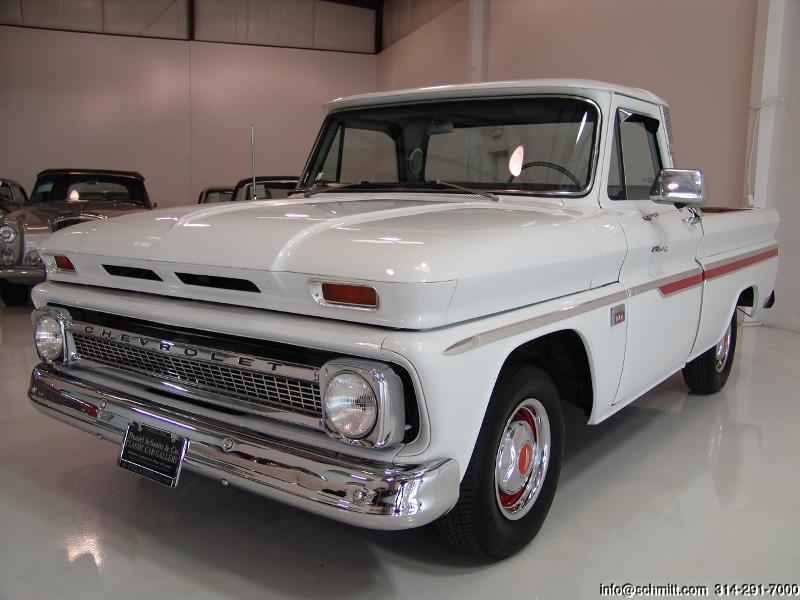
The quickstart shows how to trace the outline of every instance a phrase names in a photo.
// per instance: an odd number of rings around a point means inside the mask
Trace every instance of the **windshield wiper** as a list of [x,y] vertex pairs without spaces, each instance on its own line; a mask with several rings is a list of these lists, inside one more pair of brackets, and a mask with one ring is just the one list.
[[355,182],[339,185],[324,184],[320,185],[314,185],[304,190],[303,193],[306,198],[316,194],[360,187],[366,185],[370,185],[369,181],[362,180],[362,181]]
[[499,196],[489,191],[478,190],[476,189],[472,189],[448,182],[439,180],[432,182],[440,186],[448,187],[466,192],[475,195],[480,195],[489,199],[496,202],[500,200]]

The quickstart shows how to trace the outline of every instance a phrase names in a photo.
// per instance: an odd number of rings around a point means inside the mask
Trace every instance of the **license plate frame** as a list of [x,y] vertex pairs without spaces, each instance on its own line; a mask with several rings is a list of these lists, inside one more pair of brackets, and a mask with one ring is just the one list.
[[171,488],[176,487],[178,482],[188,442],[187,438],[143,423],[131,421],[127,428],[119,454],[118,465],[124,469]]

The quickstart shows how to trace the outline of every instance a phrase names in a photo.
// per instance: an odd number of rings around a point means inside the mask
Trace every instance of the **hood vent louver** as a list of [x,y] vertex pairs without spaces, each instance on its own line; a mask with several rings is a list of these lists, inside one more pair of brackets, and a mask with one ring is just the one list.
[[113,265],[103,265],[103,268],[110,274],[114,276],[133,278],[154,281],[163,281],[154,271],[147,269]]
[[185,273],[176,272],[175,274],[184,284],[198,286],[237,291],[260,293],[261,290],[252,282],[244,279],[216,276]]

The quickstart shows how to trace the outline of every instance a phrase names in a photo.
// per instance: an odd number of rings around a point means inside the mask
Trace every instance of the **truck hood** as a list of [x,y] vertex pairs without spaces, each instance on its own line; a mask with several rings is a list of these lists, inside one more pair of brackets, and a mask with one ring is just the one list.
[[[591,229],[580,225],[579,214],[555,204],[531,200],[494,202],[456,194],[397,194],[332,194],[276,201],[242,202],[155,210],[74,226],[50,236],[42,246],[43,253],[69,255],[78,269],[78,276],[52,273],[52,280],[80,280],[84,283],[241,304],[386,325],[410,327],[439,325],[493,313],[589,288],[599,248]],[[374,283],[382,300],[379,310],[372,312],[320,306],[308,293],[308,279]],[[175,271],[248,279],[256,284],[260,294],[183,285],[174,277]],[[104,269],[106,264],[153,269],[164,282],[160,284],[110,275]],[[427,299],[437,305],[423,310],[417,306]]]

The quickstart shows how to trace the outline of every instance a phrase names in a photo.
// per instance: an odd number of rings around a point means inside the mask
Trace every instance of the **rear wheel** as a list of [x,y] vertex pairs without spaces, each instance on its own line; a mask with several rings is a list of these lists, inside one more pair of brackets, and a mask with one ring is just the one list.
[[684,380],[692,391],[703,394],[712,394],[722,389],[726,383],[732,367],[737,341],[737,325],[736,310],[723,336],[716,345],[688,363],[683,369]]
[[495,389],[470,462],[461,484],[459,500],[455,507],[437,522],[438,531],[449,544],[463,551],[485,558],[500,560],[517,552],[533,539],[543,523],[553,500],[561,465],[564,440],[564,420],[559,395],[550,377],[538,367],[525,365],[502,377]]
[[14,306],[23,305],[28,302],[30,294],[30,286],[14,284],[6,280],[0,280],[0,298],[5,306]]

